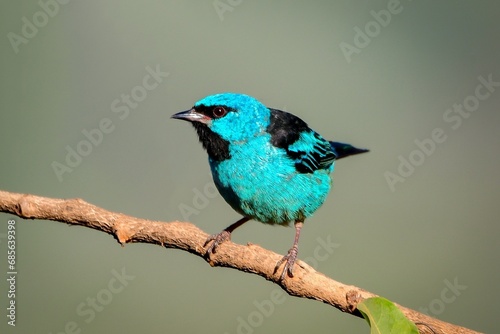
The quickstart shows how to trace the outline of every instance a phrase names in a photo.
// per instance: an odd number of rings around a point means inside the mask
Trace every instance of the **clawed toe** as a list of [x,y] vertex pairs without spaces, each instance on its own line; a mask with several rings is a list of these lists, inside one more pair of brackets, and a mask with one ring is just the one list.
[[217,234],[214,234],[207,238],[207,239],[204,244],[205,248],[211,241],[212,243],[208,249],[207,248],[206,254],[208,255],[216,253],[217,248],[218,246],[226,241],[230,240],[231,233],[225,230]]
[[289,277],[293,277],[293,267],[298,255],[298,248],[295,246],[288,251],[287,255],[283,256],[283,258],[278,261],[274,269],[274,273],[276,273],[281,265],[285,263],[282,273],[280,277],[280,281],[284,280],[286,273]]
[[249,220],[249,217],[244,217],[239,220],[228,227],[218,234],[214,234],[208,237],[204,244],[204,248],[212,241],[212,245],[207,249],[206,254],[208,257],[212,252],[212,254],[216,253],[217,247],[221,244],[231,239],[231,235],[232,231],[243,224]]

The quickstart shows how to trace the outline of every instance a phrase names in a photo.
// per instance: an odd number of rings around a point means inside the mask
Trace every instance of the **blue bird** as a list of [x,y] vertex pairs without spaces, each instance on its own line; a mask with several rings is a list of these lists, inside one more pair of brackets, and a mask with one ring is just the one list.
[[327,141],[298,117],[289,113],[267,107],[251,96],[234,93],[222,93],[206,97],[195,103],[192,109],[174,114],[172,118],[191,122],[197,132],[200,141],[208,154],[209,163],[216,187],[227,203],[244,217],[220,232],[211,236],[205,241],[205,246],[213,242],[207,250],[207,255],[215,253],[218,246],[230,238],[231,234],[235,229],[251,219],[267,224],[287,225],[294,222],[296,232],[293,246],[288,252],[275,266],[274,274],[284,262],[284,266],[280,279],[284,280],[286,273],[293,278],[293,266],[298,254],[298,243],[301,229],[306,218],[310,217],[324,202],[330,190],[332,182],[330,175],[336,159],[369,151],[356,148],[349,144]]

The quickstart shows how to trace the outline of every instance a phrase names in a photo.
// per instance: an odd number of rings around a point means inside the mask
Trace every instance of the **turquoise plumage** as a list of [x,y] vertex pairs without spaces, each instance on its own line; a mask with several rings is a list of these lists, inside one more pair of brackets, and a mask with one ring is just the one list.
[[293,221],[296,228],[296,238],[293,246],[285,257],[276,264],[275,272],[284,261],[286,265],[279,279],[284,279],[286,273],[293,278],[293,267],[298,251],[298,240],[304,220],[310,217],[322,205],[330,190],[332,181],[330,175],[334,168],[335,160],[345,156],[366,152],[368,150],[358,149],[348,144],[329,142],[312,130],[299,118],[289,113],[267,107],[254,98],[243,94],[223,93],[209,96],[195,103],[193,109],[173,115],[174,118],[190,121],[197,131],[200,141],[208,153],[210,166],[215,184],[222,196],[243,218],[220,233],[212,236],[207,240],[206,245],[213,241],[206,254],[214,253],[219,244],[229,239],[232,231],[245,222],[252,219],[268,224],[287,225]]

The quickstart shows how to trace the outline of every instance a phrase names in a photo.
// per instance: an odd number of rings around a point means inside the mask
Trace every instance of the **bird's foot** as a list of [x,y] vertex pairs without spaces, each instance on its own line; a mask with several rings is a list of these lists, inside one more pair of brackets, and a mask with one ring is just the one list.
[[209,256],[212,252],[212,254],[216,253],[216,250],[219,245],[231,239],[231,232],[227,231],[228,230],[223,230],[222,232],[215,234],[212,235],[207,238],[204,244],[205,248],[211,241],[212,243],[208,249],[207,248],[206,254]]
[[283,258],[278,261],[274,269],[274,273],[276,273],[281,265],[285,263],[282,273],[280,277],[280,281],[282,281],[287,273],[289,277],[293,277],[293,267],[298,255],[298,248],[295,244]]
[[227,241],[231,240],[231,235],[232,231],[243,224],[250,219],[247,217],[243,217],[236,222],[231,225],[218,234],[214,234],[208,237],[204,244],[204,248],[211,242],[213,242],[211,246],[207,249],[206,254],[208,257],[212,252],[212,254],[216,253],[216,250],[219,245]]

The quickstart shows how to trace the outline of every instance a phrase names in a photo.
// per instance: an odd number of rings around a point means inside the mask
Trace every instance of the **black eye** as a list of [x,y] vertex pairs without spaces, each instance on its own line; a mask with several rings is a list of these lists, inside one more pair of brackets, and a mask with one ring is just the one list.
[[226,115],[227,114],[227,110],[224,107],[218,106],[213,109],[213,113],[214,117],[219,118],[220,118]]

